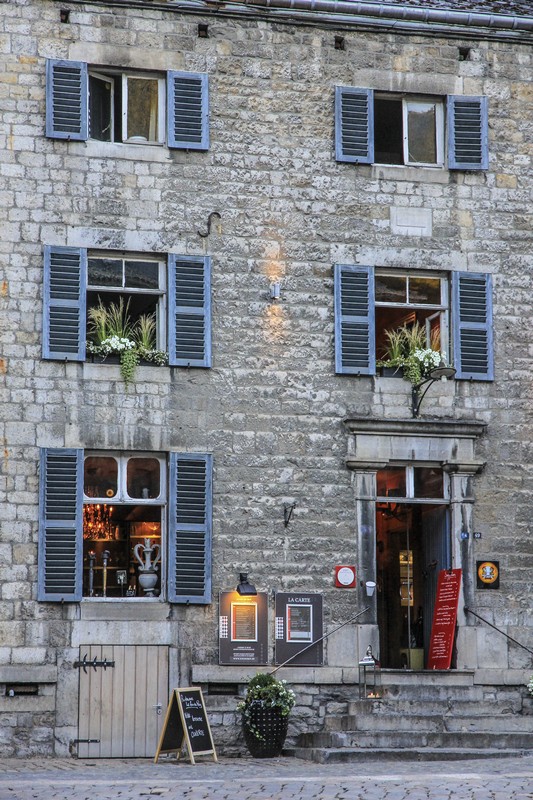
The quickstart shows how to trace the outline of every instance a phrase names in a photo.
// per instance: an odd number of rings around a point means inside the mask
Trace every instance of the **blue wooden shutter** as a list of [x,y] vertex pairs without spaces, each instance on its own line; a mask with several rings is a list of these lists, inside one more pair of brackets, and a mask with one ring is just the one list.
[[212,456],[207,454],[192,454],[170,453],[169,514],[168,600],[172,602],[187,602],[199,604],[211,603],[212,490]]
[[88,136],[88,77],[87,64],[82,62],[58,60],[46,60],[46,133],[47,137],[74,140],[86,140]]
[[38,601],[79,601],[82,595],[82,567],[83,549],[82,526],[83,498],[83,451],[78,449],[42,449],[41,453],[40,468],[40,507],[39,530],[38,587]]
[[449,96],[447,100],[448,142],[448,165],[450,169],[465,170],[488,170],[489,159],[488,148],[488,104],[487,97]]
[[168,71],[167,76],[167,143],[169,148],[205,150],[209,149],[209,124],[208,75],[173,71]]
[[492,283],[490,274],[462,273],[452,273],[452,283],[453,305],[452,311],[454,364],[457,378],[483,380],[493,380],[492,290]]
[[43,344],[42,348],[43,358],[79,361],[85,361],[87,256],[85,249],[78,248],[46,246],[44,252],[44,294],[43,317]]
[[339,265],[335,265],[335,369],[337,373],[354,374],[375,374],[375,319],[374,296],[374,271],[372,267]]
[[335,133],[336,161],[359,163],[374,163],[374,113],[373,90],[369,89],[360,89],[336,86],[335,91]]
[[211,367],[211,320],[210,261],[209,257],[187,256],[178,256],[170,253],[168,260],[169,364],[174,366]]

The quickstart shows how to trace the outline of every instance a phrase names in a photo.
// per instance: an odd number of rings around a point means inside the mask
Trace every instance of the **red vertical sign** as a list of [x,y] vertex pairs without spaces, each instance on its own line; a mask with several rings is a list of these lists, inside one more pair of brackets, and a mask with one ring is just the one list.
[[428,661],[428,669],[448,670],[451,665],[452,653],[462,572],[461,568],[451,570],[441,570],[439,574],[432,627]]

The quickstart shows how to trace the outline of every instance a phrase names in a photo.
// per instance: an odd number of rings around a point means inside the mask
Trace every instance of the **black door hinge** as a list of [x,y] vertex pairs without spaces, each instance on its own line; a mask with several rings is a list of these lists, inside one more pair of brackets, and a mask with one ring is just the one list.
[[96,655],[92,661],[87,661],[87,654],[85,654],[82,661],[78,661],[74,662],[74,668],[82,668],[87,675],[87,667],[91,667],[96,671],[97,667],[101,667],[105,670],[109,667],[111,668],[115,666],[115,661],[108,661],[105,656],[103,661],[98,661]]

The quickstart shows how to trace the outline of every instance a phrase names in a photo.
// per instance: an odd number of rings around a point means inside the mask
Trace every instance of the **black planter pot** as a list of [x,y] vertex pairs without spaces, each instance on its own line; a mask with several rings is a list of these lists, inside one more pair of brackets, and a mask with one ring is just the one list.
[[[245,742],[250,754],[257,758],[269,758],[281,755],[288,728],[288,716],[283,716],[277,708],[266,708],[258,706],[250,708],[250,719],[242,716],[242,723]],[[256,731],[260,734],[261,738],[256,735]]]

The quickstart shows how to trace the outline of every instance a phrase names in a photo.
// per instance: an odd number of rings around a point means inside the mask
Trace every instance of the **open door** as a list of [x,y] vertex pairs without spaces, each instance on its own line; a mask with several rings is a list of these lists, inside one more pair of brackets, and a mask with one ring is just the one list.
[[449,567],[450,553],[447,505],[400,502],[388,503],[377,503],[376,520],[377,544],[377,586],[378,620],[380,635],[380,655],[382,667],[422,670],[426,667],[438,574],[441,569]]

